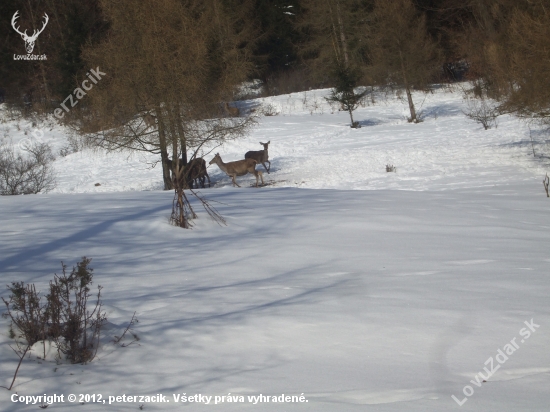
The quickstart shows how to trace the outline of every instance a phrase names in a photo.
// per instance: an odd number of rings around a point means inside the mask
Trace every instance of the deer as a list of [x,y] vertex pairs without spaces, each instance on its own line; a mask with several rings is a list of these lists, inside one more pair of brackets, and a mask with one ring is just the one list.
[[235,186],[240,187],[235,180],[236,176],[243,176],[248,173],[253,174],[256,178],[256,187],[258,187],[258,178],[261,178],[262,186],[264,183],[263,176],[262,172],[258,171],[255,169],[257,161],[253,159],[246,159],[225,163],[222,160],[218,152],[213,159],[208,163],[211,165],[216,163],[220,169],[233,179],[231,180]]
[[[211,188],[211,182],[208,174],[205,160],[202,158],[195,158],[189,161],[187,165],[183,166],[183,159],[179,159],[179,165],[184,168],[182,176],[186,179],[186,184],[185,186],[192,189],[193,187],[198,188],[200,187],[205,188],[205,182],[207,178]],[[168,166],[172,169],[173,165],[173,161],[168,159]]]
[[12,21],[11,21],[13,29],[19,34],[20,34],[22,38],[25,42],[25,47],[28,54],[32,54],[35,44],[35,42],[40,34],[45,28],[49,20],[48,14],[44,13],[44,18],[45,20],[41,29],[39,30],[34,30],[33,35],[29,36],[26,34],[27,30],[21,32],[17,26],[16,28],[16,21],[19,17],[18,15],[19,11],[16,11],[12,18]]
[[[264,150],[256,151],[248,151],[245,155],[245,159],[253,159],[262,164],[266,170],[268,174],[270,169],[271,163],[268,159],[268,146],[270,143],[270,141],[266,142],[268,143],[264,143],[260,142],[260,144],[264,146]],[[266,168],[266,163],[269,163],[269,170],[267,166]]]
[[202,188],[205,188],[205,179],[208,179],[209,187],[211,187],[211,182],[207,170],[206,161],[202,158],[195,158],[190,161],[186,167],[188,171],[186,172],[190,180],[194,183],[196,188],[200,187],[199,186],[199,182]]
[[240,115],[240,110],[236,107],[229,106],[227,102],[224,102],[224,106],[223,106],[225,113],[231,117],[239,117]]

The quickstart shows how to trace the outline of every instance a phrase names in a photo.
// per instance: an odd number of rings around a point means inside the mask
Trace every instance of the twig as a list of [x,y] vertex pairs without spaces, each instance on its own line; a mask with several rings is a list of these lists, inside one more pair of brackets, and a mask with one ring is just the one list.
[[22,355],[20,357],[19,355],[15,349],[10,345],[10,347],[17,355],[20,359],[20,360],[14,374],[10,387],[8,388],[4,386],[0,386],[0,387],[4,388],[8,390],[11,390],[13,386],[21,364],[26,354],[31,347],[30,345],[27,345]]
[[123,339],[125,335],[133,324],[136,322],[135,316],[136,312],[135,311],[131,319],[131,320],[121,336],[119,337],[115,337],[114,342],[114,343],[118,343]]

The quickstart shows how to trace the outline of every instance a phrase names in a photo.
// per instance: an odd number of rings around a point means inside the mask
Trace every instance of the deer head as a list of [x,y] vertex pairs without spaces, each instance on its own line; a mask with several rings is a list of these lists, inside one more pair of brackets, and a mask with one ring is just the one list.
[[28,36],[26,33],[27,29],[25,32],[21,32],[17,26],[16,28],[16,21],[19,17],[18,15],[19,11],[16,11],[13,17],[11,22],[14,29],[17,33],[21,35],[22,38],[25,42],[25,47],[28,54],[32,53],[34,48],[35,42],[39,35],[44,29],[48,23],[49,19],[48,15],[44,12],[44,18],[45,20],[41,29],[39,30],[34,30],[33,36]]

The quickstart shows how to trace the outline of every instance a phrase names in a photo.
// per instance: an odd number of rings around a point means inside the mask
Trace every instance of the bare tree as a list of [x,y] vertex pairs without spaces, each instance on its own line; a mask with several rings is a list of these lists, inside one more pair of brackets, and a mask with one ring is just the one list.
[[303,9],[302,16],[297,25],[303,34],[304,42],[300,46],[300,53],[302,58],[306,63],[312,77],[321,82],[325,83],[329,80],[334,80],[335,67],[345,70],[364,64],[365,45],[363,32],[362,28],[366,23],[372,0],[365,1],[347,0],[302,0],[301,5]]
[[368,89],[359,90],[358,86],[365,80],[361,68],[365,62],[364,57],[365,53],[362,29],[368,16],[371,1],[360,2],[353,0],[324,0],[320,2],[313,0],[304,0],[305,13],[300,25],[307,35],[305,44],[302,50],[303,57],[310,65],[314,76],[328,80],[333,87],[327,100],[336,104],[343,110],[349,112],[352,128],[359,127],[359,123],[354,121],[353,112],[361,103]]
[[466,101],[467,109],[464,113],[468,118],[482,125],[486,131],[487,130],[493,127],[497,127],[498,107],[492,102],[485,97],[482,96],[478,98],[466,97]]
[[[104,13],[111,22],[110,38],[98,46],[87,49],[84,54],[91,67],[99,66],[106,75],[89,94],[91,105],[78,120],[80,131],[89,133],[97,145],[112,150],[138,150],[160,154],[165,189],[175,189],[173,221],[180,227],[189,227],[189,217],[196,216],[184,192],[188,180],[183,176],[186,164],[207,147],[211,150],[225,140],[237,138],[246,134],[255,121],[250,117],[219,117],[219,104],[231,97],[234,86],[245,78],[250,68],[243,50],[239,48],[240,37],[230,18],[231,12],[224,13],[222,1],[216,0],[199,1],[145,0],[137,4],[130,0],[111,1],[103,0],[101,4]],[[155,125],[146,121],[150,116],[155,119]]]
[[462,1],[456,0],[456,5],[472,14],[469,23],[463,25],[464,29],[456,38],[456,48],[469,64],[469,74],[476,82],[475,97],[488,97],[498,102],[498,110],[502,113],[512,113],[530,121],[540,122],[548,125],[550,121],[550,93],[546,83],[550,67],[550,0],[470,0]]
[[26,156],[20,153],[16,154],[13,147],[5,145],[0,148],[0,195],[37,194],[35,193],[46,192],[54,188],[56,183],[55,172],[52,165],[54,158],[49,145],[45,143],[38,143],[30,145],[26,148],[28,153]]
[[514,9],[509,14],[509,24],[506,28],[506,42],[501,46],[500,53],[497,54],[499,71],[497,76],[504,92],[501,96],[501,110],[514,113],[522,117],[539,121],[546,125],[550,125],[550,93],[547,82],[550,65],[550,1],[544,0],[533,2],[524,0]]
[[371,23],[366,26],[367,34],[367,41],[371,63],[369,69],[370,73],[380,84],[403,87],[406,93],[410,114],[409,121],[416,123],[420,120],[416,111],[411,91],[415,89],[425,90],[433,76],[435,72],[439,70],[439,52],[436,44],[428,35],[425,16],[418,13],[411,0],[394,0],[390,1],[376,0]]

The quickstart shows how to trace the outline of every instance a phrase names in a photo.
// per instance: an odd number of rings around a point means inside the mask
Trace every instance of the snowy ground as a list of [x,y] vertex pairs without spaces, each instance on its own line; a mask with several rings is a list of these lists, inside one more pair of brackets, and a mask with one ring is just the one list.
[[[14,389],[19,396],[64,394],[66,401],[48,407],[70,411],[81,405],[67,401],[68,394],[101,394],[107,404],[86,402],[85,410],[142,410],[295,411],[547,411],[550,403],[549,204],[541,180],[550,167],[544,134],[533,132],[535,159],[527,126],[511,117],[499,118],[499,128],[488,130],[465,118],[461,93],[440,89],[428,96],[416,95],[427,118],[419,125],[406,123],[406,103],[392,98],[358,110],[355,115],[364,127],[352,130],[346,113],[333,113],[323,100],[326,90],[263,99],[261,103],[280,114],[262,118],[250,138],[215,149],[225,161],[238,160],[247,150],[260,150],[259,141],[270,141],[271,175],[263,174],[270,186],[252,189],[253,177],[242,177],[243,189],[233,188],[216,166],[208,168],[215,188],[202,190],[228,221],[226,228],[216,225],[200,210],[193,230],[186,231],[167,225],[173,193],[160,191],[160,171],[149,166],[155,159],[142,156],[84,151],[57,158],[58,186],[50,195],[0,197],[0,278],[4,284],[17,280],[34,282],[43,290],[62,261],[72,266],[82,256],[92,257],[96,284],[101,284],[109,320],[98,358],[85,367],[38,360],[35,353],[23,363]],[[18,360],[9,347],[8,322],[0,319],[0,385],[9,386]],[[135,310],[139,321],[133,329],[141,340],[123,349],[109,341],[122,332]],[[1,123],[0,131],[16,145],[32,131],[31,124]],[[163,394],[170,403],[138,401],[109,404],[109,396]],[[0,388],[2,411],[36,410],[38,406],[11,402],[12,393]],[[44,128],[44,138],[60,150],[67,135],[60,127]],[[174,396],[211,395],[210,404],[176,403]],[[307,402],[272,403],[280,395],[304,396]],[[260,394],[269,395],[270,402],[254,402]],[[396,166],[397,173],[385,173],[387,163]]]

